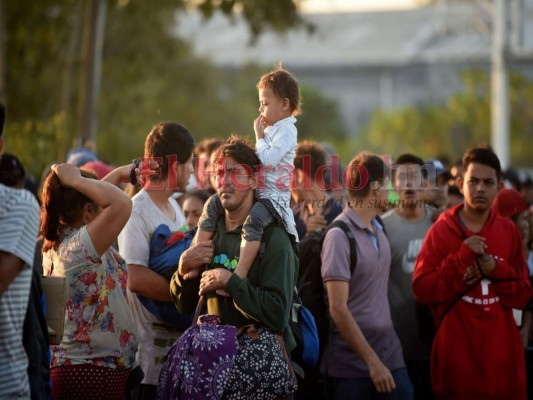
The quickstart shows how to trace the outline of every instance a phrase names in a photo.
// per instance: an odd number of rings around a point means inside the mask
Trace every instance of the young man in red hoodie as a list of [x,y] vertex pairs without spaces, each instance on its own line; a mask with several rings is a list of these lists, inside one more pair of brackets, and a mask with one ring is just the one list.
[[446,211],[430,229],[417,259],[413,279],[413,288],[416,299],[420,302],[429,304],[437,327],[431,355],[431,375],[433,388],[436,399],[472,400],[477,399],[489,400],[526,399],[526,385],[524,353],[518,329],[513,317],[512,308],[523,309],[533,293],[527,277],[527,271],[519,233],[514,224],[491,211],[491,205],[502,185],[500,164],[496,155],[488,149],[476,148],[466,153],[463,162],[465,175],[457,181],[464,195],[464,203]]

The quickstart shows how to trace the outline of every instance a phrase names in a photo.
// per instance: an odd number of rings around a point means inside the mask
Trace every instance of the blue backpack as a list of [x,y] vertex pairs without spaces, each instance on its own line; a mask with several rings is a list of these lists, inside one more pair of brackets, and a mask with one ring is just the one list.
[[[149,268],[160,275],[164,277],[169,281],[176,270],[182,253],[189,248],[194,236],[195,230],[190,230],[186,232],[180,232],[172,233],[167,225],[161,224],[156,228],[150,241],[150,249]],[[163,302],[150,299],[141,295],[137,295],[142,305],[160,320],[179,329],[184,330],[188,328],[192,323],[193,313],[183,314],[179,312],[173,302]]]
[[302,303],[296,288],[295,288],[291,310],[291,317],[289,324],[296,341],[297,345],[292,354],[292,359],[298,366],[307,365],[313,367],[317,367],[319,359],[320,352],[318,331],[315,319],[310,311]]

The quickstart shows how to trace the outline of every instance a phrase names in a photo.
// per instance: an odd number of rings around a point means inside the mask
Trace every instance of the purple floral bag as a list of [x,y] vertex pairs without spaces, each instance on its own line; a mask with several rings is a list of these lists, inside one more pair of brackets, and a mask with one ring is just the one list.
[[[172,347],[167,355],[159,377],[158,399],[163,400],[185,399],[190,400],[211,399],[215,400],[242,399],[272,400],[285,397],[297,390],[297,382],[284,346],[283,339],[262,325],[247,325],[239,329],[230,325],[222,325],[219,316],[206,314],[197,318],[197,324],[188,328]],[[198,315],[203,298],[196,309]]]
[[159,377],[158,394],[158,399],[166,400],[175,399],[183,399],[200,400],[207,399],[220,400],[225,389],[238,351],[237,328],[227,325],[222,325],[218,316],[209,314],[200,316],[197,324],[187,329],[181,337],[177,340],[168,353]]

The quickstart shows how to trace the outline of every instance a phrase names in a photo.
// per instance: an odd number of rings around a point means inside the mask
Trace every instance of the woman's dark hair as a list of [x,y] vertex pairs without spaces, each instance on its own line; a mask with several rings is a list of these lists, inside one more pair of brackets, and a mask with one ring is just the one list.
[[[92,200],[74,189],[61,186],[58,176],[55,172],[51,172],[46,179],[43,188],[41,198],[41,220],[40,231],[45,240],[42,249],[43,253],[51,249],[57,249],[61,235],[65,228],[71,226],[77,222],[82,214],[85,204],[95,204]],[[81,175],[86,178],[97,179],[95,174],[87,171],[81,170]]]

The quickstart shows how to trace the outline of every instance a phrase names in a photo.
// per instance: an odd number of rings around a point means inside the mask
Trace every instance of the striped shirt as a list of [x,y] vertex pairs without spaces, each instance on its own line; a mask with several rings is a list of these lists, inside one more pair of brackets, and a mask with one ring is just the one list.
[[23,324],[27,307],[31,283],[31,269],[39,223],[39,207],[37,201],[31,193],[22,189],[13,189],[0,184],[0,251],[10,253],[18,257],[27,264],[0,296],[0,361],[0,399],[9,398],[9,399],[30,398],[30,393],[27,372],[28,360],[22,344]]

